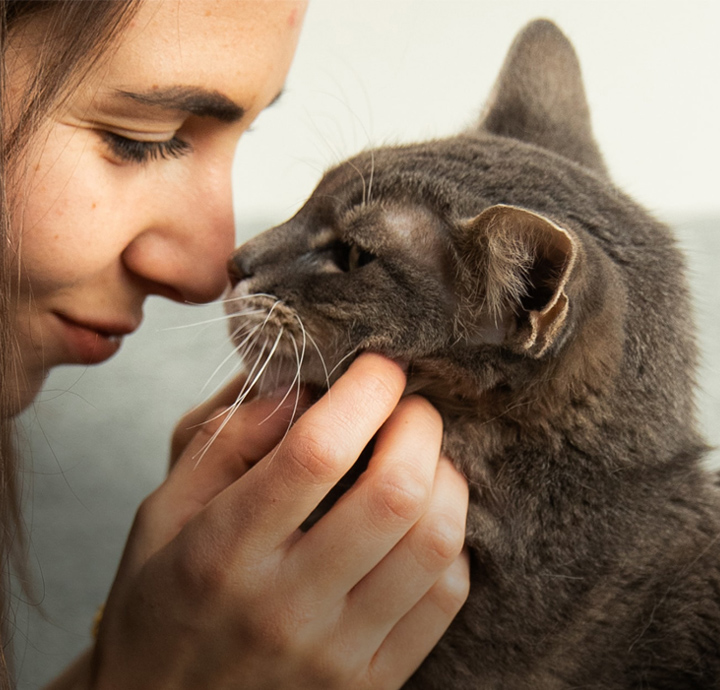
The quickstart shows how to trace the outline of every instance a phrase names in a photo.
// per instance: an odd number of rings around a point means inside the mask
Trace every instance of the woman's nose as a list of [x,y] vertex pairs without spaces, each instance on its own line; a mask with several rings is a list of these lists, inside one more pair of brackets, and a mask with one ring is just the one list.
[[166,198],[155,199],[144,223],[144,228],[124,250],[123,261],[130,271],[147,282],[147,292],[161,295],[177,301],[206,302],[218,298],[228,285],[227,258],[235,245],[235,234],[230,173],[228,167],[226,179],[211,185],[207,179],[195,185],[189,184],[179,196],[168,194]]

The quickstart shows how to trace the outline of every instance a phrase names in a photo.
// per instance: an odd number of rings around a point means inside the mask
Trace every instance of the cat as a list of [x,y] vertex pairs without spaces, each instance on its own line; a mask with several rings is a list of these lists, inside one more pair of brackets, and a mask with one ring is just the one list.
[[372,350],[409,363],[408,389],[426,396],[444,416],[444,450],[469,480],[471,494],[466,541],[471,554],[471,596],[437,647],[404,687],[412,689],[506,689],[511,690],[720,688],[720,492],[701,464],[706,448],[693,420],[696,349],[683,259],[669,230],[614,186],[594,138],[578,61],[572,45],[553,23],[537,19],[517,36],[477,125],[450,138],[366,151],[328,171],[296,216],[239,247],[231,261],[234,286],[228,306],[235,340],[253,362],[248,380],[262,387],[330,384],[358,351]]

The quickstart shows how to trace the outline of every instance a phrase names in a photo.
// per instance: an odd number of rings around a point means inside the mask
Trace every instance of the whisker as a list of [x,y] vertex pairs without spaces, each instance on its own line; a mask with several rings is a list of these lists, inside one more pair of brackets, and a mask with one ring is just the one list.
[[374,175],[375,161],[375,157],[374,150],[370,149],[371,163],[371,168],[369,178],[368,187],[367,204],[371,203],[372,189]]
[[[261,424],[265,423],[271,417],[280,409],[296,385],[297,383],[297,389],[295,403],[292,418],[294,418],[298,408],[301,385],[300,377],[301,375],[301,360],[298,355],[297,345],[294,338],[291,333],[287,333],[288,337],[294,349],[298,366],[295,376],[289,386],[287,391],[275,409],[264,419],[259,423]],[[284,440],[285,436],[284,435],[282,440]]]
[[[302,349],[298,363],[298,375],[299,375],[304,361],[306,349],[306,345],[307,339],[309,335],[306,330],[302,321],[297,313],[294,313],[294,316],[300,327],[302,334],[303,340],[302,345]],[[293,338],[293,344],[295,344]]]
[[252,366],[248,372],[246,381],[236,398],[234,405],[239,405],[245,398],[256,381],[253,377],[261,362],[265,353],[268,343],[267,337],[263,343],[263,344],[260,352],[256,358]]
[[363,207],[367,205],[366,188],[366,184],[365,177],[357,166],[351,161],[347,161],[347,164],[355,170],[359,175],[362,182],[363,188],[362,205]]
[[[356,347],[349,352],[342,358],[337,362],[335,366],[331,369],[329,373],[330,378],[334,373],[341,365],[345,361],[349,358],[357,353],[358,347]],[[328,390],[328,398],[329,404],[332,404],[332,391],[330,387]]]
[[235,405],[239,406],[247,395],[248,395],[264,372],[272,359],[276,351],[285,329],[282,326],[269,353],[264,363],[247,387],[247,390],[241,400],[237,399]]
[[295,353],[297,368],[295,377],[292,383],[291,387],[297,383],[295,410],[297,409],[302,383],[302,367],[304,359],[306,342],[305,341],[305,336],[303,333],[303,346],[301,354],[298,356],[297,344],[294,337],[291,337],[291,341]]
[[[234,340],[242,334],[244,335],[243,340],[238,343],[236,347],[236,351],[240,351],[244,347],[257,331],[263,330],[264,322],[262,323],[257,323],[248,329],[248,325],[249,324],[242,324],[231,334],[231,338]],[[243,329],[247,329],[243,332]]]
[[257,323],[254,325],[245,323],[241,323],[230,335],[231,340],[234,342],[242,335],[244,339],[237,345],[236,350],[238,350],[245,345],[248,340],[256,331],[261,329],[262,325]]
[[201,326],[222,321],[226,321],[237,316],[247,316],[249,315],[263,313],[264,310],[256,310],[252,311],[242,312],[231,314],[226,314],[222,316],[193,323],[171,326],[158,329],[161,332],[179,330]]
[[[219,370],[230,358],[236,354],[244,360],[255,345],[253,338],[255,334],[262,331],[267,324],[275,307],[281,302],[275,297],[275,302],[267,312],[266,316],[263,322],[252,327],[241,342],[236,347],[215,370],[203,389],[206,387]],[[234,339],[238,336],[245,324],[241,324],[230,336]],[[249,378],[260,360],[256,359],[255,365],[248,375]],[[266,310],[260,310],[256,313],[262,313]],[[264,345],[259,356],[264,352]],[[238,395],[242,395],[245,388]]]
[[[185,300],[183,304],[199,308],[213,308],[218,305],[222,305],[226,303],[241,300],[248,299],[259,296],[264,297],[276,298],[276,296],[265,293],[250,293],[250,294],[231,297],[223,297],[215,301],[209,303],[205,302],[201,303],[194,302],[190,300]],[[231,294],[232,289],[228,289],[225,293],[227,295]]]
[[209,421],[213,421],[219,418],[230,410],[233,410],[239,406],[238,400],[245,398],[248,392],[248,382],[253,375],[263,357],[265,351],[267,347],[268,342],[267,338],[262,345],[258,354],[252,366],[247,374],[247,378],[236,398],[232,405],[226,410],[221,411],[217,415],[202,422],[203,424]]
[[[199,456],[195,464],[196,468],[216,438],[220,434],[244,400],[251,391],[271,361],[285,329],[281,328],[270,351],[264,363],[260,368],[252,380],[248,380],[243,388],[244,393],[238,396],[235,403],[230,407],[228,413],[216,432],[211,437],[198,454]],[[259,361],[267,345],[267,340],[263,346],[261,354],[256,361],[253,369],[256,368]]]
[[243,295],[235,297],[231,297],[220,300],[216,303],[221,304],[226,304],[238,301],[261,297],[266,297],[278,301],[276,296],[268,293],[250,293],[252,294]]
[[263,313],[267,310],[265,307],[257,309],[243,309],[228,315],[228,318],[243,318],[247,316],[250,316]]
[[[271,316],[273,311],[279,302],[277,299],[276,301],[268,312],[263,322],[254,326],[237,347],[235,351],[242,359],[252,350],[254,343],[249,341],[257,331],[262,332]],[[258,364],[267,344],[266,340],[260,353],[248,375],[249,380]],[[238,397],[242,396],[245,391],[245,386],[241,391]],[[239,332],[239,328],[233,335],[233,337]]]
[[[251,329],[244,338],[223,360],[215,369],[202,387],[200,393],[203,394],[211,382],[226,363],[232,358],[236,356],[242,361],[252,348],[255,343],[251,341],[256,332],[261,329],[261,325],[256,325]],[[234,367],[230,374],[226,375],[220,383],[210,394],[214,394],[223,384],[229,377],[233,373],[239,369],[239,367]],[[233,339],[240,332],[239,327],[232,335]]]
[[[295,352],[296,358],[296,362],[298,363],[296,376],[283,399],[283,403],[297,382],[296,395],[292,418],[290,419],[294,419],[298,408],[301,389],[301,373],[302,357],[304,357],[304,343],[303,346],[303,354],[299,355],[295,338],[290,335],[290,340]],[[292,425],[290,422],[283,436],[275,447],[271,459],[275,457],[285,439],[290,431]]]
[[[203,395],[211,382],[222,368],[226,365],[229,360],[238,354],[238,348],[232,350],[214,370],[200,390],[200,394]],[[242,366],[242,357],[241,355],[239,364],[233,367],[230,374],[226,375],[218,385],[211,391],[210,396],[219,390],[225,382],[229,379],[231,374],[239,370]]]
[[330,370],[329,374],[330,378],[340,366],[349,358],[356,354],[359,348],[355,347],[349,351],[346,355],[339,360],[334,367]]
[[[313,130],[316,135],[313,139],[314,148],[316,152],[322,159],[326,159],[328,154],[334,161],[339,162],[346,157],[338,147],[331,142],[326,132],[319,126],[317,116],[312,115],[307,107],[303,107],[306,124]],[[320,143],[325,145],[327,151],[321,151]],[[336,120],[332,118],[331,123],[337,125]],[[320,169],[324,170],[326,166],[322,165]]]
[[327,389],[329,390],[331,384],[330,381],[330,375],[327,368],[325,360],[317,344],[308,331],[307,336],[317,353],[322,367],[324,372],[326,381]]
[[276,300],[272,306],[268,311],[268,312],[262,324],[263,329],[271,317],[273,312],[278,305],[280,304],[280,300],[276,298],[274,299]]
[[[344,87],[341,82],[336,82],[337,91],[326,95],[337,101],[341,105],[346,108],[347,112],[352,118],[355,124],[360,126],[366,141],[365,146],[372,145],[372,138],[365,124],[354,108],[349,107],[349,103],[350,99],[344,94]],[[370,107],[370,103],[365,85],[361,82],[359,85],[365,96],[366,103],[368,106],[368,124],[373,130],[372,111]],[[343,94],[342,98],[337,94]],[[361,148],[357,146],[354,148]]]

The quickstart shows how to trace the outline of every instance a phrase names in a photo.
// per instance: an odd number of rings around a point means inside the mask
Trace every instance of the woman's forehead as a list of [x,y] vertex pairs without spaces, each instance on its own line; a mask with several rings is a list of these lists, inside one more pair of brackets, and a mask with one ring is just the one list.
[[145,0],[111,51],[98,74],[105,95],[123,92],[146,95],[150,101],[154,92],[166,94],[174,89],[220,94],[229,101],[245,111],[252,111],[257,101],[270,101],[281,88],[294,51],[305,6],[305,1],[273,0]]

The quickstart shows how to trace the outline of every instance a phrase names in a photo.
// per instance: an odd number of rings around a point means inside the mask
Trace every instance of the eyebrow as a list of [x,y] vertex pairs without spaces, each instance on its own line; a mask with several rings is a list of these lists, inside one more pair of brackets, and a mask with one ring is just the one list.
[[199,87],[181,86],[175,86],[165,89],[155,89],[143,92],[136,92],[121,90],[116,92],[119,96],[130,99],[144,105],[158,107],[167,110],[183,111],[201,117],[208,117],[229,123],[237,122],[245,116],[245,109],[220,92]]

